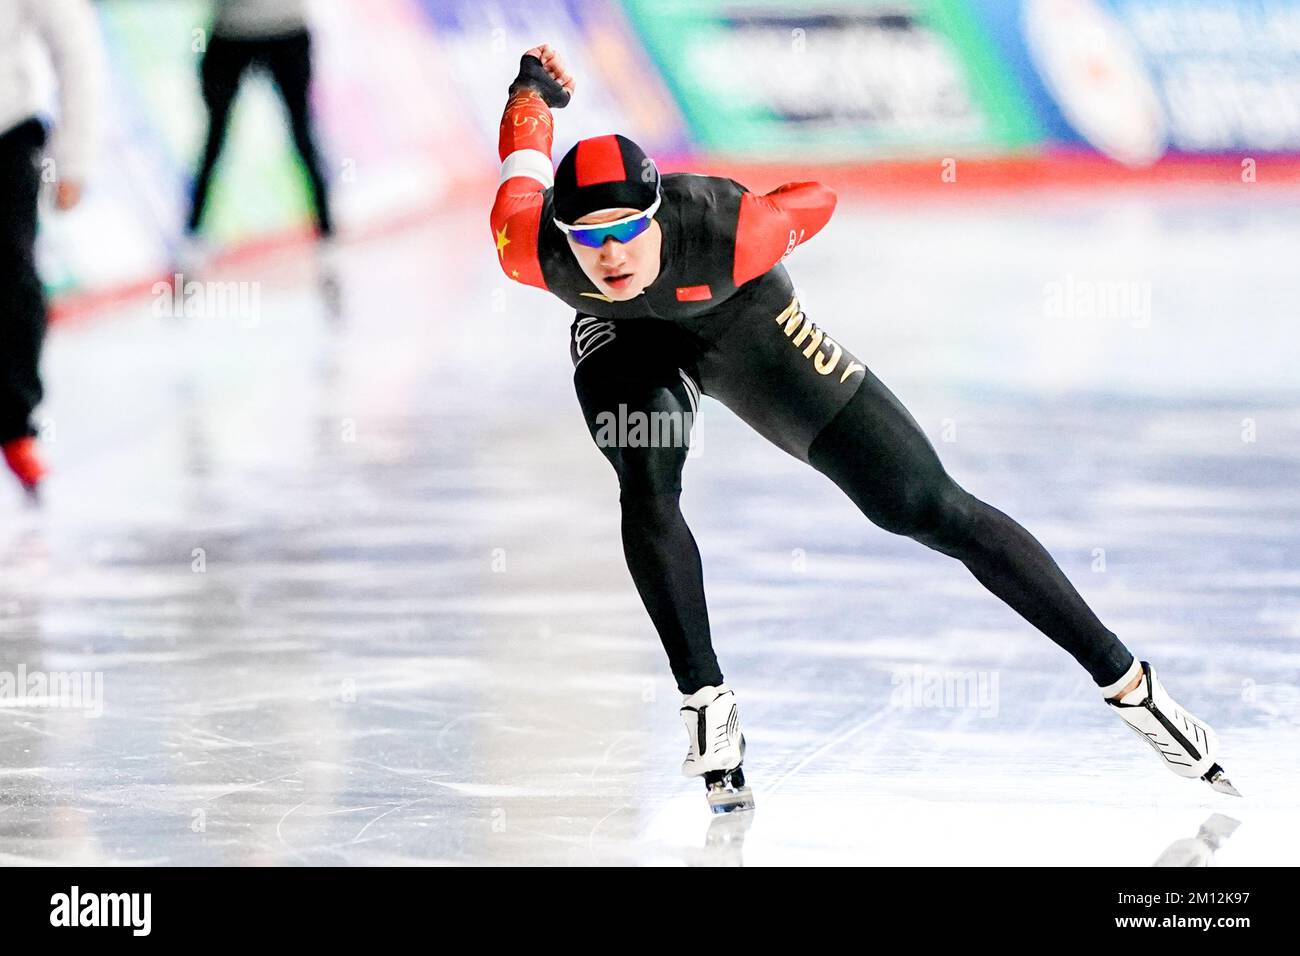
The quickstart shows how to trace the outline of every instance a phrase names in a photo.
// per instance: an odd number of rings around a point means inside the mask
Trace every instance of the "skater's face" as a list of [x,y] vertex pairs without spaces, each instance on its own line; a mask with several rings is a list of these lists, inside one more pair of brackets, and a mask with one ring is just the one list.
[[[626,301],[637,297],[657,278],[659,272],[662,234],[658,222],[652,219],[650,226],[639,235],[624,244],[610,237],[598,249],[585,246],[569,238],[569,246],[584,272],[591,281],[605,296],[614,301]],[[598,224],[615,221],[636,214],[639,210],[627,208],[606,210],[579,218],[574,225]]]

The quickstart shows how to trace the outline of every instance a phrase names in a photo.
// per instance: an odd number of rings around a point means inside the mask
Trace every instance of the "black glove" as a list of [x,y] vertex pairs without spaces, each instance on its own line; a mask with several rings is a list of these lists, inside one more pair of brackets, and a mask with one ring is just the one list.
[[570,92],[563,87],[547,72],[540,59],[535,56],[526,54],[521,57],[519,73],[507,91],[512,96],[522,89],[530,89],[538,92],[549,107],[558,109],[566,106],[570,100]]

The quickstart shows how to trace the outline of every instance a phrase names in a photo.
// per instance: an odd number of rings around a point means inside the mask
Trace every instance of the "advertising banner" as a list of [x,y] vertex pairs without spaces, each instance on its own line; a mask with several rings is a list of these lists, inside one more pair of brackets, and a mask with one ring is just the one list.
[[943,0],[828,0],[811,5],[728,0],[625,0],[626,8],[678,98],[697,142],[709,152],[812,161],[884,156],[998,154],[1036,143],[1040,132],[1015,83],[991,57],[991,46],[976,30],[965,6]]
[[1293,153],[1300,151],[1300,2],[1292,0],[967,0],[978,22],[1033,109],[1050,142],[1070,146],[1087,146],[1128,165],[1148,165],[1168,154]]

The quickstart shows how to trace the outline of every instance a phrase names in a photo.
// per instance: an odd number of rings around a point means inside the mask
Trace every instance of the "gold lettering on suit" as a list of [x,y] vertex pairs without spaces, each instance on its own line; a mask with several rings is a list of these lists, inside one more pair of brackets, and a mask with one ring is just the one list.
[[[803,356],[812,360],[815,371],[822,375],[830,375],[838,368],[844,356],[844,350],[836,341],[820,330],[800,309],[796,298],[775,319],[776,323],[783,326],[783,332],[795,347],[801,349]],[[856,372],[865,372],[865,365],[849,360],[839,380],[843,384]],[[821,350],[824,344],[828,352]]]

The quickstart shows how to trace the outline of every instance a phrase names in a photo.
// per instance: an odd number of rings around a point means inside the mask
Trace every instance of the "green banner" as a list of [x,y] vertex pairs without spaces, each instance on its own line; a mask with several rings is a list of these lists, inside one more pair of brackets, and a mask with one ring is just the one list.
[[955,0],[826,0],[802,9],[767,0],[623,0],[626,9],[678,99],[698,145],[712,153],[786,160],[826,161],[940,155],[996,155],[1032,147],[1042,139],[1028,107],[965,9]]

